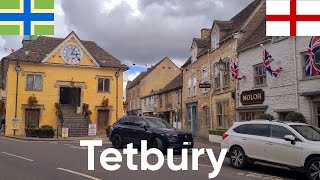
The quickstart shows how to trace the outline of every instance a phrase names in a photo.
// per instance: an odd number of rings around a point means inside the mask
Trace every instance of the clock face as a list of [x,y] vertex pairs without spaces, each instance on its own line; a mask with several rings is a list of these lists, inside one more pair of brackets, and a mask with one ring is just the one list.
[[62,50],[62,58],[66,63],[71,64],[78,64],[81,60],[82,56],[82,52],[80,47],[74,44],[67,44],[67,46],[66,44]]

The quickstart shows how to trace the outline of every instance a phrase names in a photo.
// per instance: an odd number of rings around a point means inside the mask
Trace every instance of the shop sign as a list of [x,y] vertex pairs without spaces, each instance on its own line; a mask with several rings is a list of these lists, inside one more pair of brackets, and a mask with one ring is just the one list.
[[11,129],[14,130],[19,130],[20,128],[20,119],[16,118],[13,118],[11,121]]
[[242,92],[240,99],[241,103],[244,105],[245,105],[262,104],[263,104],[263,103],[265,99],[265,94],[263,90],[261,89],[256,89],[258,90],[246,91]]
[[68,136],[68,128],[62,128],[62,136],[63,138],[67,138]]
[[89,124],[88,132],[88,136],[96,136],[97,130],[97,125],[95,124]]
[[200,89],[207,89],[211,88],[211,84],[207,83],[200,83],[199,86]]

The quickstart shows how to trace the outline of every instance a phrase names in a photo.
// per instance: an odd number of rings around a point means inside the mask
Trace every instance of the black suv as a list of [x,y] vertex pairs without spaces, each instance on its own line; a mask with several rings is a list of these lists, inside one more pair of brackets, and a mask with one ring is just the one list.
[[142,140],[148,140],[148,147],[160,149],[163,153],[166,149],[170,148],[181,151],[182,148],[193,148],[194,143],[192,134],[184,131],[175,129],[168,123],[164,120],[160,118],[148,117],[132,116],[128,116],[120,119],[108,130],[107,129],[107,134],[114,148],[118,149],[122,148],[126,144],[132,143],[136,146],[140,146]]

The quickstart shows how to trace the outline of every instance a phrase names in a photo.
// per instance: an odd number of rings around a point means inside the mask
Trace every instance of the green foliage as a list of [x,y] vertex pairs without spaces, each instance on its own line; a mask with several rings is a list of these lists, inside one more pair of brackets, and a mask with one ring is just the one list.
[[221,136],[225,133],[226,133],[227,130],[209,130],[209,134],[214,135]]
[[292,112],[288,113],[288,114],[285,119],[286,121],[295,122],[306,123],[306,120],[303,114],[296,112]]
[[269,121],[274,120],[274,117],[270,114],[264,114],[266,113],[262,114],[259,116],[259,119],[267,120],[271,120]]
[[52,126],[48,125],[44,125],[40,127],[40,130],[52,131],[51,130],[53,131],[54,130]]

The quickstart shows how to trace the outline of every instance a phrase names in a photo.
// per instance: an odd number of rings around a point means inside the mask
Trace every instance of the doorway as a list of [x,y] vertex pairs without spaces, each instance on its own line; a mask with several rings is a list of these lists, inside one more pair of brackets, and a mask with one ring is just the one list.
[[189,104],[191,105],[187,105],[188,113],[188,121],[191,122],[191,129],[193,133],[194,134],[198,134],[198,108],[197,104]]
[[60,87],[60,103],[64,105],[73,105],[77,107],[80,107],[81,88],[74,88],[64,87]]
[[177,129],[181,129],[182,128],[181,125],[180,114],[180,110],[177,110],[172,112],[173,122],[173,127]]
[[97,130],[100,131],[104,131],[106,127],[107,128],[110,124],[109,123],[110,118],[109,117],[109,110],[98,110],[98,125]]
[[38,129],[39,127],[40,113],[40,109],[25,109],[25,127],[27,127],[32,124],[33,125],[35,125]]

